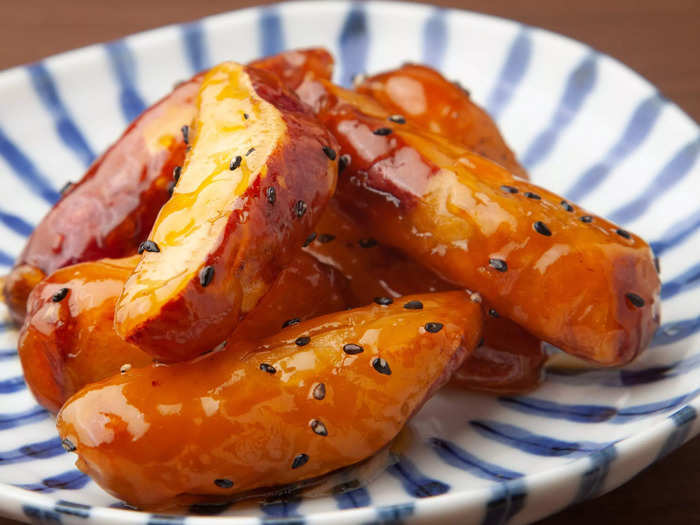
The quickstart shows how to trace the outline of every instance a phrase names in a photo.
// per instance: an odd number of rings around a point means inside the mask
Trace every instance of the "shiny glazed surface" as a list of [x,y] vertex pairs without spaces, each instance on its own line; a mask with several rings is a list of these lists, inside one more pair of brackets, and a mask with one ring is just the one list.
[[325,82],[314,82],[318,115],[341,143],[341,153],[350,155],[351,161],[340,178],[336,198],[383,243],[397,247],[453,284],[478,290],[496,310],[534,335],[573,354],[608,366],[626,363],[647,345],[659,323],[658,298],[660,283],[649,247],[643,240],[537,186],[515,178],[499,165],[436,136],[416,129],[410,124],[394,124],[374,101]]
[[[132,504],[145,507],[162,506],[185,494],[228,496],[246,490],[315,477],[366,458],[387,444],[435,389],[442,385],[480,338],[482,320],[480,309],[463,291],[406,297],[388,306],[375,305],[322,317],[284,329],[281,333],[252,345],[230,341],[227,349],[198,358],[191,362],[141,368],[88,387],[69,400],[58,415],[58,433],[76,447],[79,468],[110,492]],[[410,299],[422,301],[423,309],[403,308]],[[362,346],[360,353],[347,344]]]
[[362,79],[355,87],[356,91],[371,96],[391,112],[404,117],[415,126],[446,138],[500,164],[511,173],[525,179],[529,178],[527,172],[518,162],[514,154],[506,144],[496,125],[487,112],[472,101],[468,92],[457,84],[449,81],[437,71],[427,66],[416,64],[405,64],[399,68]]
[[[126,364],[133,368],[151,365],[153,357],[120,338],[113,328],[114,307],[125,282],[138,262],[138,256],[128,258],[82,263],[57,270],[33,290],[28,302],[28,314],[20,334],[18,348],[26,382],[40,404],[52,412],[57,412],[69,397],[85,386],[119,373],[122,366]],[[280,331],[284,323],[292,318],[302,320],[345,309],[345,281],[337,272],[303,253],[299,253],[281,273],[269,291],[254,309],[240,323],[229,337],[233,340],[260,339]],[[52,299],[63,288],[69,289],[64,299],[57,302]]]
[[145,251],[139,264],[126,284],[115,313],[115,327],[120,335],[160,359],[170,361],[183,360],[212,349],[235,323],[239,316],[251,311],[310,231],[335,187],[336,163],[323,148],[338,149],[334,139],[318,122],[307,108],[272,75],[261,70],[228,62],[215,67],[206,75],[198,96],[198,114],[191,131],[192,150],[188,155],[172,197],[162,208],[149,237],[157,246],[157,251]]

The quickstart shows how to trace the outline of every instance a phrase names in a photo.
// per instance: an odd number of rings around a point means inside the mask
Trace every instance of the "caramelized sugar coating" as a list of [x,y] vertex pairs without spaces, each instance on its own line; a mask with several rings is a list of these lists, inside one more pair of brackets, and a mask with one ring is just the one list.
[[[122,368],[138,368],[152,363],[152,356],[120,338],[113,328],[114,307],[126,281],[138,262],[138,256],[127,258],[82,263],[57,270],[33,290],[28,302],[28,313],[19,337],[18,348],[27,384],[41,405],[56,413],[67,399],[84,386],[119,373]],[[288,320],[302,320],[345,309],[345,280],[335,270],[300,252],[281,273],[271,289],[230,335],[236,340],[264,338],[279,331]]]
[[500,166],[432,134],[424,133],[408,124],[399,125],[387,120],[387,112],[375,101],[324,82],[315,82],[316,89],[324,92],[317,105],[320,118],[338,138],[342,152],[351,158],[341,177],[336,197],[379,241],[397,247],[454,285],[478,290],[492,307],[536,336],[568,352],[604,365],[625,364],[647,345],[659,323],[659,280],[648,245],[642,239],[546,190],[512,176]]
[[[445,382],[479,340],[482,321],[480,308],[461,291],[408,297],[389,305],[374,305],[317,318],[285,329],[279,334],[254,344],[229,342],[229,348],[189,362],[140,368],[89,386],[69,400],[58,415],[57,423],[61,439],[79,455],[77,466],[108,491],[134,505],[144,507],[167,504],[183,494],[226,496],[274,484],[286,484],[320,475],[364,459],[385,446],[429,396]],[[422,309],[404,308],[408,301],[421,301]]]
[[508,319],[488,316],[485,321],[483,336],[485,344],[475,349],[465,360],[463,364],[454,374],[450,383],[470,390],[502,394],[517,394],[531,391],[539,385],[543,377],[543,369],[547,356],[542,347],[542,342]]
[[36,280],[26,279],[27,267],[47,275],[66,265],[108,257],[122,257],[136,253],[139,243],[145,239],[162,204],[167,201],[175,167],[183,163],[186,147],[181,130],[183,125],[189,125],[195,114],[194,102],[201,79],[197,76],[179,86],[169,95],[148,109],[132,123],[122,135],[90,168],[80,181],[70,186],[34,230],[7,281],[4,292],[14,319],[21,323],[25,313],[26,300]]
[[144,248],[141,261],[127,282],[115,310],[115,328],[122,337],[164,361],[186,360],[210,349],[234,326],[238,318],[252,310],[310,232],[335,188],[337,168],[335,140],[306,107],[270,73],[226,61],[208,72],[201,86],[197,101],[198,112],[190,133],[191,149],[171,198],[161,209]]
[[528,175],[505,142],[496,125],[487,112],[472,101],[469,93],[460,86],[447,80],[437,71],[427,66],[415,64],[406,64],[397,69],[365,78],[354,87],[357,91],[372,97],[394,114],[392,119],[395,124],[400,124],[403,118],[417,127],[450,139],[460,145],[500,164],[513,174],[526,179]]
[[[63,266],[105,258],[117,258],[135,254],[140,243],[146,239],[160,208],[167,200],[174,181],[174,170],[183,164],[186,146],[182,127],[190,125],[195,113],[195,99],[204,74],[199,74],[190,80],[180,84],[171,93],[149,108],[135,120],[116,142],[93,164],[80,181],[70,186],[61,199],[42,220],[36,228],[6,281],[4,295],[14,321],[21,323],[25,315],[26,301],[32,288],[46,275]],[[297,89],[307,76],[331,80],[333,60],[329,53],[321,48],[289,51],[253,62],[254,66],[276,73],[290,90]]]

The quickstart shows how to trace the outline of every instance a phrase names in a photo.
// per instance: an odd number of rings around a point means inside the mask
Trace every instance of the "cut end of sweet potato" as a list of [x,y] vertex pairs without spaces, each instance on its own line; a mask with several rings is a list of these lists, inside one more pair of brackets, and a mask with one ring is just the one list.
[[236,325],[240,316],[251,310],[264,294],[309,230],[334,188],[336,175],[335,142],[305,106],[270,73],[226,61],[205,75],[197,100],[198,115],[188,133],[191,148],[171,197],[161,210],[149,237],[141,246],[142,259],[127,283],[116,307],[115,328],[122,337],[162,360],[175,361],[189,358],[211,349]]

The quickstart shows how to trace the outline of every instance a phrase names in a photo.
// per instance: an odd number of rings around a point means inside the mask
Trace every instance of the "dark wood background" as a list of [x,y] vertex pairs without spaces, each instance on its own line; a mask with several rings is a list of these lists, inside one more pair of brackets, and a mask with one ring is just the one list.
[[[561,33],[581,41],[624,62],[647,78],[694,119],[700,121],[700,0],[462,0],[439,0],[435,4],[472,10],[513,19]],[[268,2],[244,0],[64,0],[0,0],[0,69],[36,60],[48,55],[171,23],[181,22],[216,13]],[[654,525],[683,523],[687,524],[700,523],[700,439],[696,439],[612,493],[574,507],[542,521],[539,525],[642,524]],[[15,523],[0,518],[0,525]]]

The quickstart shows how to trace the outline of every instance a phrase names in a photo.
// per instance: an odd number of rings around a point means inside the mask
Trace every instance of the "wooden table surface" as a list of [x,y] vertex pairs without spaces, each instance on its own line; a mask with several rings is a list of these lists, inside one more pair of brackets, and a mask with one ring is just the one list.
[[[513,19],[561,33],[581,41],[624,62],[647,78],[694,119],[700,119],[700,0],[582,0],[578,1],[544,0],[519,1],[513,0],[442,0],[433,3],[446,6],[463,8]],[[181,22],[216,13],[263,3],[249,0],[130,0],[112,1],[90,0],[0,0],[0,69],[39,59],[48,55],[171,23]],[[539,525],[648,524],[700,523],[700,439],[696,439],[622,487],[602,497],[578,505],[542,521]],[[0,519],[0,525],[15,523]]]

